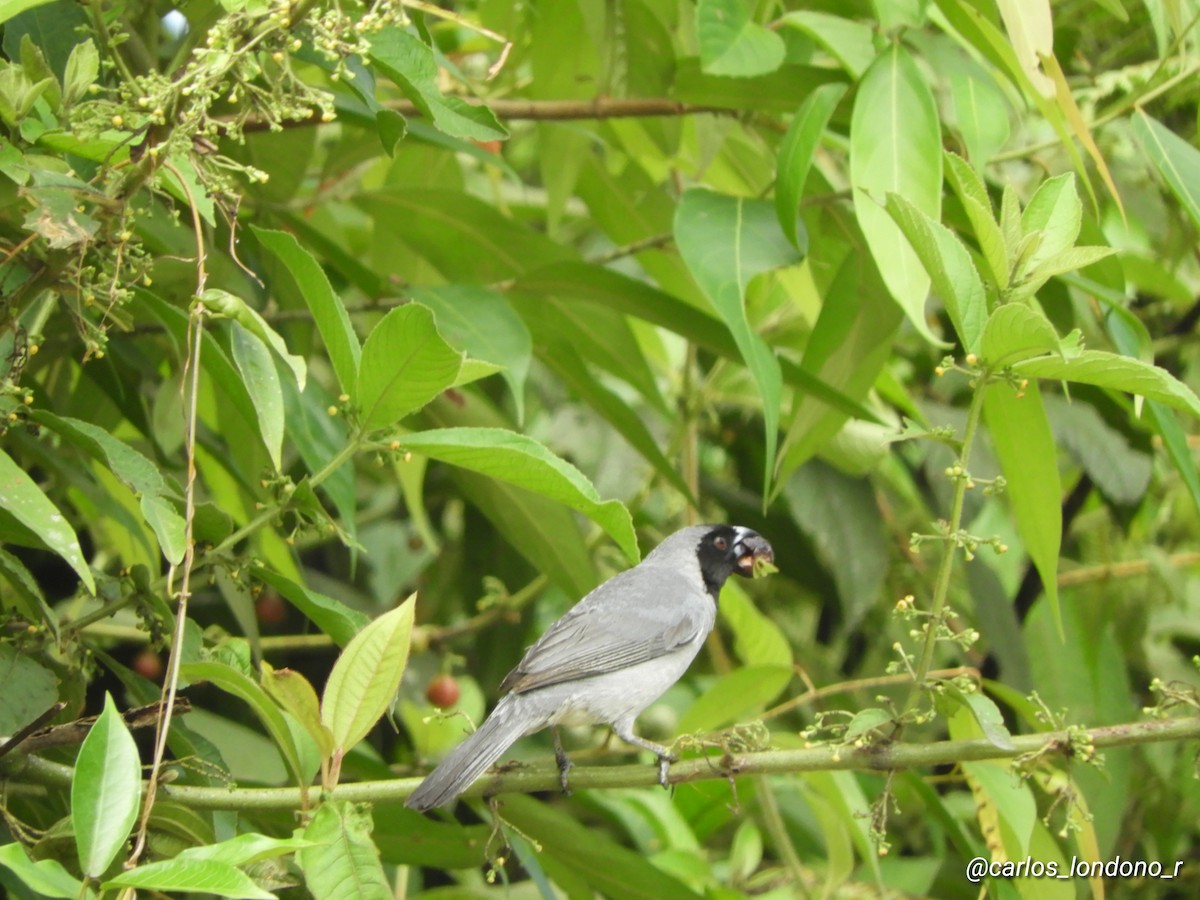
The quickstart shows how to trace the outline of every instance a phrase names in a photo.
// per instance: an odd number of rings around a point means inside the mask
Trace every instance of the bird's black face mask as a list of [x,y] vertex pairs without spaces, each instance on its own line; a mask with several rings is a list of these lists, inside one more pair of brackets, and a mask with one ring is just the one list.
[[716,600],[725,581],[732,573],[751,578],[759,565],[773,563],[773,550],[769,543],[757,533],[747,528],[723,525],[712,528],[702,539],[698,548],[698,558],[701,574],[709,594]]

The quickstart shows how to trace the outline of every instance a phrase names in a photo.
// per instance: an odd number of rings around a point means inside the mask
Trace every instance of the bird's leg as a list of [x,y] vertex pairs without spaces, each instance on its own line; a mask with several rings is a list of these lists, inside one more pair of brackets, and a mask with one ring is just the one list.
[[678,756],[666,747],[652,742],[642,738],[633,733],[630,723],[614,723],[612,727],[617,736],[627,743],[652,752],[658,757],[659,765],[659,784],[665,788],[669,788],[668,777],[669,764],[678,760]]
[[571,794],[568,775],[569,771],[574,765],[568,757],[562,745],[559,728],[555,725],[552,729],[555,749],[555,757],[559,770],[561,787],[564,794],[569,795]]

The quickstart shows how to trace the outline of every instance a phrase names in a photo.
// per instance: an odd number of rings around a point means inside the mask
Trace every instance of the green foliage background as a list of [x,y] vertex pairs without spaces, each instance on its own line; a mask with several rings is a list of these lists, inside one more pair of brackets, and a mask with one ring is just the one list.
[[[0,879],[12,896],[113,896],[133,890],[232,896],[422,896],[706,897],[887,894],[974,897],[967,860],[1153,860],[1176,878],[984,879],[993,897],[1194,894],[1200,797],[1195,770],[1200,479],[1195,467],[1200,150],[1196,149],[1200,4],[1188,0],[884,0],[844,3],[647,0],[377,4],[0,0],[0,566],[3,774]],[[513,748],[534,767],[509,775],[494,806],[474,794],[454,813],[424,818],[400,806],[420,774],[482,716],[523,648],[579,597],[681,525],[697,520],[751,524],[775,544],[780,573],[724,591],[720,630],[688,676],[642,719],[647,737],[682,740],[672,795],[589,731],[571,734],[577,792],[522,795],[555,784],[546,735]],[[181,687],[156,803],[141,804],[159,684]],[[461,695],[447,717],[424,694],[435,674],[453,675]]]

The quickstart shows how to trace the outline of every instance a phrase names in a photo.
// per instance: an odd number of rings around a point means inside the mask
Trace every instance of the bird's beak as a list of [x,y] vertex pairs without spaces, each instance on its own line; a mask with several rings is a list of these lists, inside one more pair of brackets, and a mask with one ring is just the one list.
[[774,553],[770,544],[757,533],[749,529],[739,529],[733,549],[737,573],[744,577],[761,577],[778,570],[774,565]]

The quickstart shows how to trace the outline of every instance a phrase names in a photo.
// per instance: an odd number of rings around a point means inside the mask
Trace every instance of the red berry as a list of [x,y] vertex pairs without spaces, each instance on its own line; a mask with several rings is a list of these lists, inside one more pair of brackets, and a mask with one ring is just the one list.
[[426,697],[430,704],[439,709],[444,709],[455,705],[460,697],[460,689],[458,683],[454,677],[448,674],[444,674],[433,677],[427,686]]
[[274,625],[283,622],[287,614],[287,606],[280,596],[273,591],[264,591],[257,599],[255,603],[255,610],[258,621],[263,624]]
[[161,658],[157,652],[150,648],[144,648],[134,660],[132,667],[138,674],[147,679],[156,682],[163,676],[164,666]]

